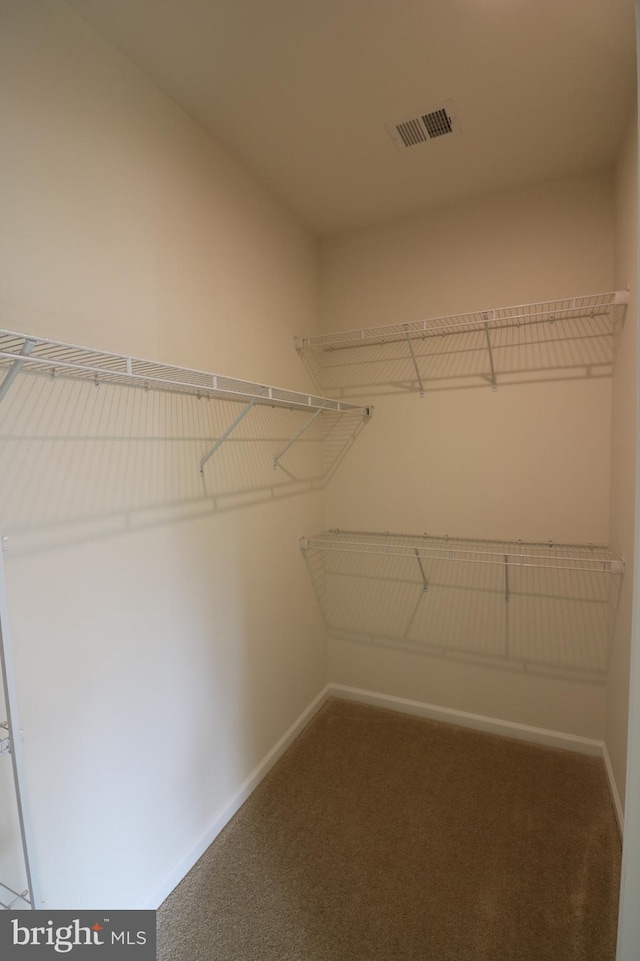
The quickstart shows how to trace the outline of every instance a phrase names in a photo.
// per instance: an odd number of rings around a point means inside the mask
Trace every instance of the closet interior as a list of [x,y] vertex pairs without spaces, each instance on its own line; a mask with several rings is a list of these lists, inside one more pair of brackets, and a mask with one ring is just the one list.
[[[0,41],[5,139],[0,175],[10,187],[0,272],[0,619],[4,684],[0,707],[0,907],[159,907],[315,712],[334,695],[594,754],[602,759],[620,826],[635,835],[633,805],[625,809],[634,575],[637,278],[637,135],[632,3],[616,0],[605,18],[599,4],[545,2],[515,12],[408,3],[405,18],[387,3],[359,15],[343,4],[280,4],[266,17],[257,4],[108,4],[77,0],[8,0]],[[406,116],[409,89],[425,125],[448,76],[461,81],[442,103],[451,128],[406,144],[390,116]],[[424,35],[453,40],[424,58]],[[543,60],[531,40],[540,30],[548,46]],[[522,85],[506,98],[505,73]]]

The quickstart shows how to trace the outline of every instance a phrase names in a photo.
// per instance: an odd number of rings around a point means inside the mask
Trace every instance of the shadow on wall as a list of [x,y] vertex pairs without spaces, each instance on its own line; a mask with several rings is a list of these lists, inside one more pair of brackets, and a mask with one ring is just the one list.
[[304,551],[307,566],[329,633],[334,639],[371,646],[381,646],[441,658],[470,661],[490,667],[603,684],[606,679],[609,650],[618,610],[622,577],[600,569],[562,570],[547,560],[547,566],[533,567],[510,565],[507,575],[503,565],[440,557],[436,559],[309,549]]
[[72,381],[35,374],[20,374],[0,404],[0,524],[12,540],[12,552],[28,553],[151,526],[239,508],[277,498],[309,492],[324,487],[367,421],[359,411],[322,412],[289,448],[289,441],[311,420],[309,412],[255,405],[200,471],[200,461],[239,414],[242,403],[105,384]]

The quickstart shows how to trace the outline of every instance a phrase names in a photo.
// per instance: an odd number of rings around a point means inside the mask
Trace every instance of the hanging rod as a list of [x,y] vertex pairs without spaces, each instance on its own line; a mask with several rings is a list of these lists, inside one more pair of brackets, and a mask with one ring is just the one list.
[[489,541],[421,535],[412,535],[334,530],[329,530],[308,538],[302,538],[299,543],[302,550],[338,551],[362,554],[405,557],[421,560],[432,560],[463,563],[499,565],[506,569],[509,564],[517,567],[623,575],[626,563],[603,546],[546,543]]
[[248,402],[296,410],[358,411],[369,417],[373,408],[225,376],[97,350],[7,330],[0,330],[0,369],[5,369],[4,381],[0,385],[0,401],[18,373],[38,373],[68,379],[77,379],[97,384],[111,384],[234,401]]
[[342,331],[322,336],[295,338],[295,346],[300,352],[312,347],[322,352],[374,345],[381,345],[394,342],[463,333],[482,329],[491,330],[591,317],[609,315],[613,307],[628,304],[629,294],[626,289],[604,293],[580,296],[551,301],[506,307],[438,317],[405,323]]

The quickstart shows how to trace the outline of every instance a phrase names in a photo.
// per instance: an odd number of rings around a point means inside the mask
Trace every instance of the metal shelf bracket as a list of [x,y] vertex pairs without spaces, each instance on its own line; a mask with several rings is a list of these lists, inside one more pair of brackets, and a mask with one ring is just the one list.
[[424,387],[418,366],[415,354],[409,333],[407,325],[405,325],[405,333],[416,375],[419,385],[420,397],[424,397]]
[[484,313],[483,315],[485,319],[484,327],[488,350],[491,373],[491,384],[493,392],[497,390],[497,386],[495,370],[492,347],[489,330],[489,321],[493,320],[494,316],[493,312],[489,313]]
[[9,910],[16,909],[28,909],[33,906],[29,897],[29,891],[25,890],[19,892],[0,881],[0,909]]
[[302,434],[306,431],[322,412],[324,408],[318,408],[312,416],[296,433],[293,437],[279,453],[274,457],[273,468],[275,471],[279,465],[279,461],[286,452],[292,447]]
[[[24,364],[24,360],[16,359],[11,367],[7,372],[0,386],[0,401],[2,401]],[[26,338],[18,357],[26,358],[31,352],[35,346],[35,341]]]
[[423,582],[423,593],[427,593],[429,588],[429,587],[425,572],[418,548],[415,548],[415,553],[416,557],[420,570]]
[[255,405],[260,397],[263,396],[268,389],[267,387],[262,387],[258,394],[247,404],[215,443],[206,455],[202,459],[200,463],[200,473],[203,474],[205,465],[243,419]]
[[0,723],[0,730],[3,729],[7,731],[7,736],[0,736],[0,755],[11,754],[11,742],[8,733],[9,728],[7,723],[9,722],[5,721]]
[[[8,731],[9,747],[2,752],[10,755],[13,773],[14,784],[27,885],[27,891],[20,893],[0,882],[0,906],[11,907],[18,900],[28,907],[35,908],[40,904],[40,898],[33,857],[32,836],[28,806],[23,790],[25,780],[23,750],[20,734],[21,730],[18,716],[16,684],[13,669],[12,649],[10,641],[6,595],[3,553],[0,549],[0,663],[7,721],[2,723],[1,728]],[[7,891],[14,897],[10,904],[4,904],[3,891]],[[5,540],[0,534],[0,545]]]

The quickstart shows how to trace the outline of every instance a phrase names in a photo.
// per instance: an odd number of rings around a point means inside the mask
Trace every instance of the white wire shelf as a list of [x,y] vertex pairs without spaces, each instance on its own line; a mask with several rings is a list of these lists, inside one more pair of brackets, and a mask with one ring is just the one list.
[[68,380],[78,380],[99,385],[104,384],[175,393],[239,403],[243,405],[235,418],[200,461],[200,473],[206,464],[255,405],[309,412],[312,416],[274,457],[274,468],[278,467],[281,458],[306,431],[317,417],[324,413],[340,414],[354,412],[366,418],[373,412],[371,407],[201,371],[88,348],[7,330],[0,330],[0,371],[4,370],[4,376],[0,384],[0,402],[4,398],[18,374],[38,374]]
[[20,893],[4,883],[0,882],[0,910],[7,910],[30,909],[32,906],[29,896],[29,892],[25,889]]
[[241,402],[253,401],[258,404],[301,410],[362,411],[366,416],[370,411],[369,407],[216,374],[98,350],[7,330],[0,330],[0,369],[7,371],[0,387],[0,400],[18,373],[38,373],[50,376],[84,380],[98,384],[112,384],[151,390],[160,390]]
[[[423,393],[425,384],[440,377],[480,376],[495,389],[498,375],[552,367],[603,367],[613,363],[615,324],[628,302],[628,291],[621,290],[536,303],[490,309],[369,328],[349,330],[313,337],[295,338],[295,345],[321,389],[344,389],[388,381],[409,381]],[[433,339],[457,336],[458,347],[446,348]],[[481,352],[487,361],[482,368],[471,362],[469,355]],[[357,368],[366,368],[365,376]]]
[[498,668],[566,677],[600,684],[604,682],[624,571],[624,561],[603,546],[482,540],[372,532],[330,530],[299,541],[329,635],[335,641],[396,648],[441,658],[461,659]]
[[527,568],[622,575],[624,571],[624,560],[611,553],[606,547],[593,545],[576,545],[514,541],[492,541],[451,538],[445,536],[417,535],[331,530],[300,540],[301,549],[415,558],[419,559],[474,564],[508,565]]
[[0,756],[12,753],[11,752],[11,746],[9,732],[9,726],[7,721],[0,722]]

